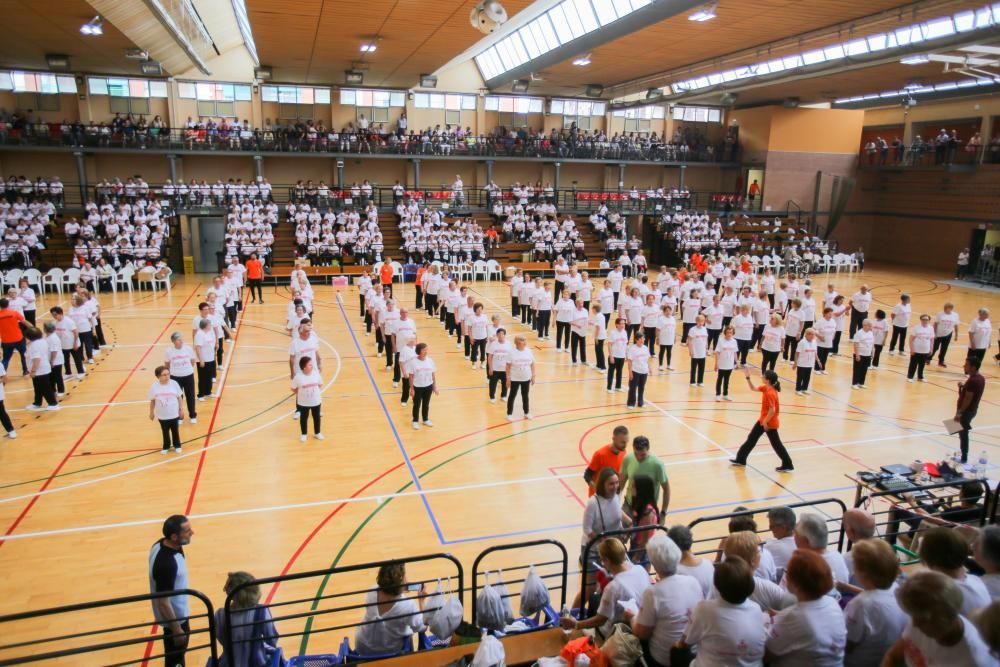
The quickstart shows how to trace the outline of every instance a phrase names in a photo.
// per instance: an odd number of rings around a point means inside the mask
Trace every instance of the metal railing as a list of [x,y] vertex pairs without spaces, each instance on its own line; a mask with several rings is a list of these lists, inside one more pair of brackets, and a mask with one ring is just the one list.
[[[795,511],[810,508],[817,508],[820,514],[825,515],[827,524],[835,526],[827,532],[835,538],[828,543],[836,545],[838,552],[844,549],[844,535],[842,518],[847,509],[845,502],[835,498],[821,499],[768,507],[748,509],[747,510],[699,518],[688,524],[694,537],[692,550],[695,555],[712,555],[716,553],[719,542],[729,534],[728,524],[731,519],[739,517],[754,517],[758,515],[766,515],[768,511],[778,506],[787,507]],[[831,505],[835,510],[835,516],[818,508]],[[706,530],[711,534],[705,535],[703,530],[695,531],[700,527],[705,529],[706,524],[713,524],[712,528]],[[758,528],[756,534],[767,534],[769,530]],[[707,543],[712,543],[711,547],[699,548]],[[759,527],[763,523],[755,520]]]
[[[0,665],[15,665],[39,662],[51,663],[72,658],[67,664],[96,664],[122,666],[142,663],[148,661],[161,662],[166,654],[153,649],[152,654],[143,656],[141,647],[151,642],[162,648],[163,634],[159,628],[151,635],[149,629],[153,623],[149,606],[163,598],[184,595],[201,603],[203,609],[177,621],[189,623],[188,638],[186,653],[208,650],[213,662],[217,657],[215,642],[215,621],[213,607],[207,596],[195,590],[183,589],[173,591],[130,596],[30,611],[0,616],[0,632],[5,643],[0,644]],[[60,627],[73,627],[73,632],[52,636],[40,636],[32,631],[40,622],[45,625],[55,622],[55,617],[64,617],[59,620]],[[122,625],[102,623],[102,619],[134,613],[134,616],[145,620]],[[141,612],[127,610],[127,606],[143,605]],[[34,636],[34,639],[20,639],[21,636]]]
[[930,142],[914,143],[908,146],[902,146],[870,149],[862,148],[859,152],[859,166],[863,168],[898,167],[920,167],[966,165],[976,165],[986,163],[1000,164],[1000,144],[986,145],[953,144],[949,143],[940,145]]
[[[559,590],[560,596],[559,609],[566,604],[568,589],[568,553],[563,543],[549,539],[544,539],[491,547],[486,549],[476,557],[472,569],[472,584],[470,602],[472,608],[471,619],[472,624],[476,624],[477,614],[477,606],[476,602],[479,590],[479,575],[500,569],[506,573],[517,572],[525,572],[521,578],[507,579],[503,582],[507,587],[508,592],[505,598],[512,598],[520,595],[529,569],[534,566],[538,575],[543,581],[550,592]],[[491,555],[501,552],[516,551],[534,549],[539,550],[544,547],[554,547],[559,552],[560,558],[525,564],[523,559],[519,559],[517,565],[481,569],[484,560]],[[550,586],[548,580],[557,579],[557,585]]]
[[[648,531],[659,531],[667,534],[668,528],[661,524],[635,526],[618,530],[602,532],[587,542],[581,550],[581,584],[580,591],[581,609],[580,618],[587,618],[597,610],[589,609],[589,597],[586,590],[593,584],[596,571],[591,562],[592,557],[598,555],[595,546],[605,539],[612,537],[619,538],[625,544],[627,551],[631,536]],[[630,558],[634,560],[644,560],[646,550],[642,548],[640,553],[635,549],[630,550]]]
[[661,163],[734,163],[739,161],[739,149],[722,143],[690,146],[665,142],[651,142],[645,138],[622,137],[600,141],[590,137],[572,139],[563,135],[553,141],[551,135],[503,136],[484,134],[459,138],[455,136],[437,137],[420,134],[401,135],[384,131],[312,133],[308,130],[291,129],[239,131],[201,128],[189,129],[165,129],[128,127],[117,129],[107,125],[63,126],[58,123],[40,124],[15,128],[0,122],[0,144],[77,148],[105,148],[162,150],[327,153],[334,155],[354,155],[371,154],[419,157],[440,157],[463,156],[601,160],[606,161],[645,161]]
[[[233,655],[234,641],[233,630],[250,624],[234,622],[232,606],[234,600],[245,588],[295,582],[306,582],[319,588],[314,595],[265,604],[274,623],[282,622],[287,625],[303,623],[302,629],[281,633],[282,638],[302,637],[300,653],[304,652],[309,639],[314,636],[381,622],[386,619],[407,617],[434,610],[424,609],[412,614],[385,616],[370,621],[360,620],[369,605],[366,598],[373,589],[376,573],[382,566],[400,564],[408,567],[420,564],[433,564],[429,569],[420,569],[421,574],[411,577],[413,572],[408,572],[407,583],[424,585],[451,577],[457,581],[457,588],[451,591],[462,600],[465,582],[463,566],[451,554],[438,553],[427,555],[373,562],[257,579],[235,588],[228,593],[225,605],[225,631],[221,639],[227,655]],[[349,586],[347,590],[339,589],[333,593],[325,593],[326,586],[332,581],[358,572],[370,572],[368,583],[360,587]],[[427,592],[409,597],[414,600],[430,598],[433,592]],[[332,624],[317,628],[316,624],[328,618]],[[442,570],[442,561],[452,565],[454,569]]]

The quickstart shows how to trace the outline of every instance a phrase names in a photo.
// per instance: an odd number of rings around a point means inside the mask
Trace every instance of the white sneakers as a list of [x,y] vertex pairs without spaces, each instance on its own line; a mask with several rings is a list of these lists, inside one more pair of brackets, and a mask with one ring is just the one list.
[[429,427],[433,427],[434,425],[432,421],[430,420],[424,420],[423,423],[424,426]]
[[7,437],[10,439],[15,439],[17,438],[17,434],[16,430],[12,430],[7,432]]
[[413,421],[412,424],[412,428],[415,430],[419,430],[420,428],[420,423],[416,421]]
[[525,419],[529,420],[533,420],[533,416],[531,413],[527,413],[526,415],[525,413]]
[[307,442],[307,435],[303,434],[299,436],[299,439],[300,443],[304,443]]
[[321,441],[325,439],[325,436],[321,433],[316,433],[315,435],[314,433],[314,438]]

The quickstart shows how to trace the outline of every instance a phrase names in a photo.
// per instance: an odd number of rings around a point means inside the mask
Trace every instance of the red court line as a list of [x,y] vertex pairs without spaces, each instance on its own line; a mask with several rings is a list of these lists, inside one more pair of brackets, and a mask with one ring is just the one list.
[[[201,284],[200,281],[191,293],[178,309],[133,367],[129,373],[121,382],[111,396],[63,458],[50,474],[39,490],[39,492],[45,491],[107,411],[110,405],[121,392],[132,376],[139,368],[164,334],[172,325],[186,305],[195,295]],[[35,495],[5,532],[4,536],[11,535],[42,496]],[[6,541],[0,538],[0,548]]]
[[[577,501],[580,506],[585,508],[586,504],[578,494],[562,479],[558,479],[559,483],[565,488],[570,495],[572,497]],[[549,467],[548,469],[552,474],[556,474],[554,467]]]

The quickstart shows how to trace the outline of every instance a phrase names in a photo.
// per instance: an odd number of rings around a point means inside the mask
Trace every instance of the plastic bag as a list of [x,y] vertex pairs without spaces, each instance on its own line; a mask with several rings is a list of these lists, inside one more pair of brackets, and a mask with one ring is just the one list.
[[562,658],[558,656],[553,657],[541,657],[537,659],[534,667],[567,667],[568,663]]
[[596,645],[592,637],[588,636],[582,636],[567,642],[560,653],[560,655],[568,664],[575,665],[577,660],[580,656],[585,656],[589,664],[593,667],[609,667],[609,663],[606,656],[602,652]]
[[536,572],[534,566],[530,566],[529,570],[522,588],[520,600],[520,614],[527,617],[535,615],[545,607],[550,604],[550,599],[549,592],[542,579]]
[[503,577],[502,570],[497,570],[497,580],[496,589],[501,601],[504,615],[504,624],[514,619],[511,597],[507,588],[503,581]]
[[480,644],[475,653],[471,667],[503,667],[505,664],[505,651],[503,646],[499,639],[484,632]]
[[640,641],[636,636],[632,634],[627,625],[620,623],[614,625],[613,631],[610,637],[606,640],[601,649],[609,661],[612,667],[631,667],[642,655],[642,649]]
[[424,599],[423,606],[423,620],[425,625],[429,626],[433,622],[433,618],[444,603],[444,596],[441,585],[441,580],[438,578],[434,592],[428,597]]
[[498,589],[489,584],[489,573],[485,574],[485,584],[476,599],[476,612],[478,625],[482,628],[490,630],[502,630],[506,623],[506,617],[503,603]]
[[448,640],[453,636],[462,621],[463,615],[463,607],[460,601],[453,596],[449,596],[449,598],[443,602],[443,606],[434,616],[429,626],[434,636],[442,640]]

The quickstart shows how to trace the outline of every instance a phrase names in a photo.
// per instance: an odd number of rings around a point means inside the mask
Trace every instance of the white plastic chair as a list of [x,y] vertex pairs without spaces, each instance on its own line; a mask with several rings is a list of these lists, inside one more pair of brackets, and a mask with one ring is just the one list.
[[159,285],[163,286],[167,292],[171,292],[171,285],[172,269],[167,266],[167,275],[163,278],[156,278],[154,272],[151,282],[154,293]]
[[18,282],[22,274],[21,269],[11,269],[3,276],[3,285],[6,289],[10,287],[17,288],[18,286]]
[[54,287],[61,297],[62,291],[62,284],[63,270],[59,268],[52,268],[42,278],[42,291],[44,292],[45,288],[49,286]]
[[487,280],[487,266],[485,261],[481,260],[476,260],[473,264],[473,280],[476,280],[478,276],[482,276],[484,280]]
[[117,287],[121,286],[128,289],[130,295],[133,291],[132,277],[133,273],[132,269],[128,265],[118,271],[116,279],[112,283],[117,293]]
[[404,275],[403,266],[397,261],[392,261],[391,265],[393,269],[393,281],[404,282]]
[[21,277],[27,280],[29,286],[34,286],[37,291],[42,292],[42,273],[37,269],[31,268],[24,271]]
[[80,270],[76,268],[70,268],[65,270],[62,277],[62,285],[66,288],[69,293],[72,293],[80,280]]
[[502,280],[503,276],[502,268],[499,262],[493,258],[486,261],[486,267],[487,271],[486,278],[488,281],[493,279],[494,275],[498,280]]
[[379,261],[373,265],[374,278],[372,282],[377,282],[383,262]]

